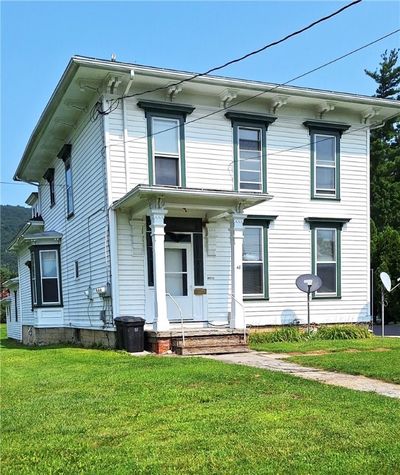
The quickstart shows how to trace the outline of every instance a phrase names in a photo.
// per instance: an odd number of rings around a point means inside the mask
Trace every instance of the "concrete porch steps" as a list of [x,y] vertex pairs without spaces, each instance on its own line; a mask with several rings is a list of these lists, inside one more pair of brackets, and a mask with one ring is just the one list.
[[200,346],[196,347],[194,346],[181,348],[179,347],[173,350],[176,354],[184,356],[187,355],[202,355],[223,354],[240,353],[244,353],[249,351],[248,347],[244,345],[229,345],[227,346],[218,346],[214,347]]

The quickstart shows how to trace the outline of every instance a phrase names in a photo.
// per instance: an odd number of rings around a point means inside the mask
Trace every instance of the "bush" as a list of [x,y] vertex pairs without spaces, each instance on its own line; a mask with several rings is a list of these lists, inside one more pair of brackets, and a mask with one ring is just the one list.
[[351,325],[337,325],[335,326],[324,326],[318,329],[318,330],[314,335],[313,333],[313,338],[321,340],[338,340],[355,339],[359,339],[370,338],[371,334],[365,326]]
[[307,335],[301,331],[298,327],[289,326],[287,327],[283,327],[277,330],[270,332],[262,332],[250,334],[249,339],[250,343],[283,342],[294,342],[301,341],[307,339]]

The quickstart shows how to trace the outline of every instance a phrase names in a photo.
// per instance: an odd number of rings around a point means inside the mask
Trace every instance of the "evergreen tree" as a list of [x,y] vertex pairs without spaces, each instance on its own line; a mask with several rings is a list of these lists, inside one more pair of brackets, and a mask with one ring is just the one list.
[[[394,278],[400,277],[400,131],[400,115],[387,121],[384,126],[371,131],[370,159],[371,193],[371,264],[375,271],[375,282],[378,282],[380,272],[386,271]],[[373,72],[365,70],[366,74],[378,83],[375,96],[382,98],[400,100],[400,66],[397,65],[398,61],[399,49],[394,49],[389,52],[385,51],[382,55],[379,68]],[[387,315],[388,320],[400,321],[400,293],[397,289],[388,299]],[[380,296],[379,285],[375,285],[375,302],[379,302]]]

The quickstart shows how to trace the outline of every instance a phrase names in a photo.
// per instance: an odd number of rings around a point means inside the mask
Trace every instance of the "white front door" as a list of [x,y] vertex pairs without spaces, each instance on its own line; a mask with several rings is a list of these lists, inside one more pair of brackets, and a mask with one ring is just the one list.
[[168,319],[171,320],[189,319],[193,319],[193,267],[192,248],[191,243],[187,243],[165,242],[165,272],[167,308]]

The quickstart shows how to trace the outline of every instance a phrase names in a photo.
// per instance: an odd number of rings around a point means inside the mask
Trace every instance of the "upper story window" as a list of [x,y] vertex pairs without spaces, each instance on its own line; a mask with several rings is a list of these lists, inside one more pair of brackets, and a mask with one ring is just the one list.
[[187,115],[193,112],[194,107],[180,104],[145,101],[138,101],[138,107],[144,109],[147,121],[149,183],[152,185],[168,185],[186,187],[185,147],[185,134],[184,125]]
[[30,263],[31,277],[32,307],[51,306],[62,306],[61,284],[60,261],[59,245],[44,245],[42,246],[31,246],[31,259]]
[[180,149],[181,147],[179,133],[180,125],[180,121],[176,119],[161,117],[152,117],[153,148],[154,180],[154,184],[161,185],[170,185],[179,186],[181,182],[180,171]]
[[50,207],[53,207],[55,204],[55,189],[54,172],[55,172],[54,168],[49,168],[44,175],[44,177],[47,181],[48,183],[50,202]]
[[303,124],[309,128],[311,139],[311,199],[340,199],[340,141],[342,134],[351,126],[344,124],[330,123],[315,121],[307,121]]
[[233,131],[233,139],[234,155],[233,159],[234,167],[234,187],[235,191],[267,192],[267,167],[266,144],[266,133],[268,126],[277,119],[271,116],[253,114],[235,111],[229,111],[224,115],[231,120]]
[[311,231],[312,273],[319,276],[322,281],[322,287],[314,294],[313,298],[341,298],[341,234],[343,225],[350,219],[318,218],[305,218],[309,222]]
[[60,151],[58,155],[58,158],[62,159],[64,163],[65,167],[65,180],[66,198],[67,218],[72,217],[74,214],[73,184],[72,177],[71,156],[72,148],[72,144],[65,144]]

